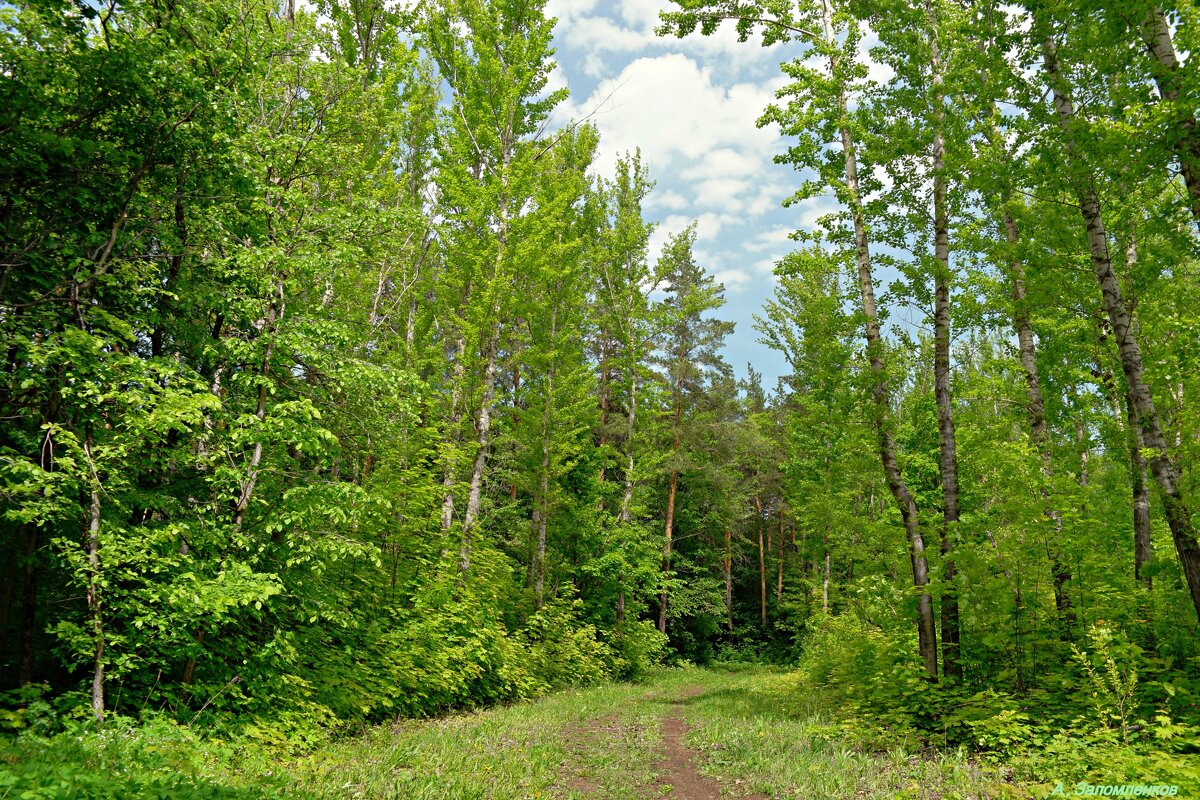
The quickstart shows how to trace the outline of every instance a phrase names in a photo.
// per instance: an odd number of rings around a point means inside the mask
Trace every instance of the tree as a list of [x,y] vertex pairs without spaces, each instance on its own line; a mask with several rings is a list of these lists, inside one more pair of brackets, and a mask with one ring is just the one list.
[[668,295],[663,302],[662,317],[663,332],[657,358],[670,400],[670,455],[665,466],[668,475],[662,559],[663,581],[658,610],[659,632],[666,633],[676,505],[680,474],[690,468],[689,453],[683,446],[686,426],[690,422],[696,401],[711,380],[729,374],[730,370],[718,353],[725,337],[733,330],[733,324],[704,316],[707,312],[717,309],[723,304],[723,288],[694,261],[693,250],[696,233],[694,224],[671,238],[664,247],[657,269]]

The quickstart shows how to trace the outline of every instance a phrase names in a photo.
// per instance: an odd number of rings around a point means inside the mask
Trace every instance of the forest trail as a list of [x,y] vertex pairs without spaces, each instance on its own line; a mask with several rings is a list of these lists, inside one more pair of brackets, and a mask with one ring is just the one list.
[[[1013,784],[994,784],[973,765],[947,756],[923,757],[899,747],[884,755],[855,750],[840,730],[807,706],[808,696],[792,675],[769,669],[689,669],[661,670],[642,683],[605,685],[557,693],[537,701],[424,721],[403,721],[318,749],[315,753],[271,766],[285,772],[289,797],[400,798],[411,800],[762,800],[803,797],[830,800],[903,797],[909,800],[1034,797]],[[245,778],[254,767],[241,764]]]
[[[674,709],[663,718],[662,729],[661,760],[655,764],[661,786],[674,797],[684,800],[720,800],[721,794],[719,783],[701,774],[695,766],[701,755],[687,746],[685,737],[690,728],[678,709]],[[676,707],[703,694],[703,686],[693,686],[683,690],[671,704]],[[763,794],[743,795],[750,800],[767,800]]]

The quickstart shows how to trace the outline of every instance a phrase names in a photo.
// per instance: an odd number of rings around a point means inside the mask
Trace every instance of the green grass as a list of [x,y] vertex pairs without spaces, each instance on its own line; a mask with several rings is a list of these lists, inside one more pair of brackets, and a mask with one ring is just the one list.
[[[699,753],[698,766],[731,797],[757,792],[775,798],[924,798],[944,800],[1035,796],[988,774],[960,754],[864,753],[837,738],[831,726],[809,712],[788,675],[768,670],[738,671],[689,669],[658,672],[643,684],[606,686],[566,692],[534,702],[424,722],[410,722],[379,728],[284,765],[299,789],[318,797],[391,798],[442,800],[574,798],[654,798],[670,793],[657,780],[653,769],[663,716],[678,711],[691,727],[686,743]],[[685,689],[700,686],[704,691],[698,697],[678,701]]]
[[[157,797],[395,798],[405,800],[579,800],[597,798],[640,800],[673,795],[655,773],[664,716],[679,713],[690,727],[685,743],[695,751],[698,769],[721,785],[723,796],[734,797],[755,792],[777,799],[902,798],[941,800],[1035,796],[1030,791],[1007,785],[958,754],[866,753],[853,747],[812,709],[792,676],[773,670],[678,669],[658,671],[643,683],[607,685],[559,693],[541,700],[423,721],[404,721],[331,742],[306,755],[290,755],[258,746],[205,742],[185,737],[170,741],[152,731],[129,731],[128,743],[106,731],[107,743],[74,737],[73,751],[36,751],[0,758],[0,800],[20,797],[71,798],[153,796],[138,789],[150,781],[175,782]],[[63,757],[76,765],[57,787],[35,786],[40,776],[60,775]],[[71,788],[84,775],[96,790]],[[171,778],[173,762],[188,765]],[[695,686],[703,692],[681,700]],[[189,759],[172,760],[186,751]]]

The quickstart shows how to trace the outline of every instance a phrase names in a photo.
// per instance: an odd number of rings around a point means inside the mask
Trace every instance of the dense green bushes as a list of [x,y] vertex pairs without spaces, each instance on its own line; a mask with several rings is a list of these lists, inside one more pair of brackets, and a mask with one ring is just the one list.
[[931,683],[924,676],[908,636],[884,630],[850,613],[822,619],[807,639],[805,652],[791,680],[792,700],[831,716],[837,730],[872,748],[966,748],[985,761],[1010,769],[1020,780],[1035,783],[1166,783],[1194,791],[1200,789],[1200,675],[1165,664],[1101,622],[1091,628],[1085,641],[1073,647],[1074,657],[1038,678],[1038,688],[1018,691],[964,681]]

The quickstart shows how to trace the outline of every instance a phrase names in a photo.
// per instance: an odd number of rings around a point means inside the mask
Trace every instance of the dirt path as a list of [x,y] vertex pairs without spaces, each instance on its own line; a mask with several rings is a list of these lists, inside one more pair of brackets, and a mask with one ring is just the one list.
[[[687,746],[684,740],[688,727],[678,706],[703,693],[703,687],[692,687],[680,693],[678,699],[672,701],[673,709],[665,716],[662,726],[662,759],[655,763],[654,767],[659,777],[660,786],[670,792],[668,796],[677,800],[721,800],[720,783],[701,774],[696,767],[699,754]],[[762,795],[735,795],[745,800],[770,800]]]

